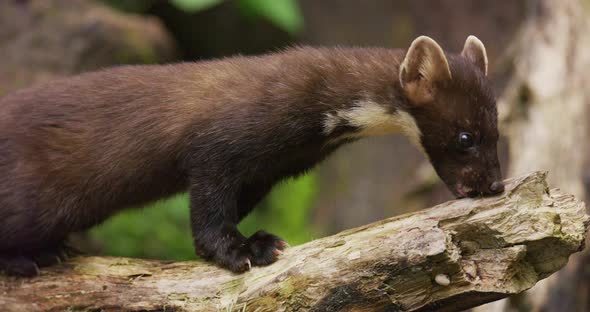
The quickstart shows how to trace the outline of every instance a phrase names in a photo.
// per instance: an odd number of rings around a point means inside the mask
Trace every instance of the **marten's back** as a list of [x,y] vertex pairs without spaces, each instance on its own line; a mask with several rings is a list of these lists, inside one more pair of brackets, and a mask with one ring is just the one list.
[[[85,228],[99,222],[120,208],[138,205],[183,191],[187,184],[184,164],[185,148],[193,138],[216,122],[224,113],[223,101],[212,101],[214,92],[203,79],[217,79],[216,85],[231,75],[231,69],[205,64],[182,64],[171,66],[128,66],[55,81],[13,93],[0,99],[0,206],[0,244],[21,241],[23,235],[42,236],[46,234],[60,236],[60,228],[65,232]],[[24,224],[36,225],[23,233]]]

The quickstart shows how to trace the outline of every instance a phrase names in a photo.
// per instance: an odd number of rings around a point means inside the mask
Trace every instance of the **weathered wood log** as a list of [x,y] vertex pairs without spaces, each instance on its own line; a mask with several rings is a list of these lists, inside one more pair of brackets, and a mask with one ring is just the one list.
[[60,265],[42,270],[40,277],[28,279],[0,277],[0,310],[5,311],[233,311],[334,311],[344,310],[457,311],[522,292],[567,264],[569,255],[582,249],[589,221],[584,203],[556,189],[550,190],[545,182],[546,174],[539,172],[507,181],[507,191],[500,197],[454,200],[420,212],[396,217],[320,239],[287,250],[277,263],[239,275],[199,261],[176,262],[104,257],[78,257]]

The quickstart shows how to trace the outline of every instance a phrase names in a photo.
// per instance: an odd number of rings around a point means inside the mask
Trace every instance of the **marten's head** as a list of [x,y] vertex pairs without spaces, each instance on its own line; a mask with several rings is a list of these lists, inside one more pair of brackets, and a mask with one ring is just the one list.
[[399,69],[399,79],[408,104],[407,111],[412,117],[419,133],[415,135],[417,141],[429,158],[437,173],[455,195],[459,197],[472,197],[480,195],[491,195],[501,193],[504,189],[501,179],[500,167],[497,155],[497,144],[498,138],[496,101],[487,76],[487,57],[484,45],[474,36],[468,37],[460,54],[445,54],[441,48],[434,40],[424,36],[418,38],[411,44]]

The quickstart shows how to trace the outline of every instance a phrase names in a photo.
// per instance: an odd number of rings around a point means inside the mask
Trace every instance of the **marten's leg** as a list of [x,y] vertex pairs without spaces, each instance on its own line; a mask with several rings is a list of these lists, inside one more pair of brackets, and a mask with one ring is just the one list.
[[242,272],[248,270],[253,265],[265,265],[276,261],[277,256],[286,245],[282,240],[273,235],[260,231],[248,238],[244,237],[236,228],[240,218],[238,210],[238,199],[242,187],[233,179],[222,179],[210,176],[205,177],[201,175],[192,182],[190,191],[192,231],[197,254],[205,259],[214,261],[221,266],[236,272]]
[[238,212],[238,221],[240,221],[250,213],[254,208],[258,204],[259,204],[266,194],[268,194],[272,186],[273,185],[257,184],[253,183],[249,183],[242,186],[239,193],[237,206]]

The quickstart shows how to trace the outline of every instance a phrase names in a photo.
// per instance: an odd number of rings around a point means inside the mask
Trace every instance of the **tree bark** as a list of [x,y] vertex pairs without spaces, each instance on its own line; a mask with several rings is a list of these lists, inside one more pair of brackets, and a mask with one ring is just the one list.
[[388,219],[288,249],[278,262],[266,267],[254,268],[246,274],[237,275],[203,262],[178,262],[102,257],[77,257],[63,264],[42,270],[40,277],[29,279],[0,277],[0,306],[5,311],[214,311],[349,311],[353,310],[422,311],[457,311],[522,292],[567,264],[569,255],[582,249],[589,221],[584,203],[558,190],[549,190],[545,180],[547,174],[538,172],[507,181],[507,190],[502,196],[489,198],[454,200],[423,211]]

